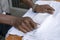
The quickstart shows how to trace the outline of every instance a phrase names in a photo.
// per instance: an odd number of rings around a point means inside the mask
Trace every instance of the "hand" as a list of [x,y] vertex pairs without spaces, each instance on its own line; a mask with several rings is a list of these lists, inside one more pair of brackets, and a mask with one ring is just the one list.
[[51,6],[47,5],[37,5],[37,3],[34,9],[33,7],[33,11],[39,13],[37,12],[44,13],[48,13],[53,14],[53,11],[55,11]]
[[16,18],[12,21],[13,25],[14,26],[21,31],[25,33],[31,31],[36,28],[37,24],[30,18],[28,17],[25,17],[21,18]]

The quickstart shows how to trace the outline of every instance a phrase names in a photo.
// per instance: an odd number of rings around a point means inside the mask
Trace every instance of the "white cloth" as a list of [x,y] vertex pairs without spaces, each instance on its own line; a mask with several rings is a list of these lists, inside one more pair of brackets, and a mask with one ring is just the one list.
[[23,40],[60,40],[60,26],[59,28],[60,24],[60,20],[59,22],[60,18],[60,11],[59,13],[60,9],[60,3],[59,2],[47,1],[42,1],[44,2],[40,1],[35,2],[40,5],[47,4],[48,4],[54,8],[55,10],[54,14],[52,15],[46,13],[44,14],[39,14],[33,13],[31,9],[24,15],[24,17],[27,16],[31,17],[33,20],[39,24],[42,24],[37,26],[39,28],[30,32],[26,33],[25,34],[13,27],[8,31],[7,35],[10,34],[21,36],[25,36],[23,38]]
[[60,13],[56,16],[58,17],[53,17],[53,15],[50,16],[44,21],[39,29],[37,29],[37,33],[36,31],[35,35],[37,39],[38,40],[60,40]]

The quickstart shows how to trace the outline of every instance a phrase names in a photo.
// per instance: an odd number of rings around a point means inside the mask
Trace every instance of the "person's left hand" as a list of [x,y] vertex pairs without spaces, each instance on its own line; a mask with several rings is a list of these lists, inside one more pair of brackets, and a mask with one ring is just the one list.
[[55,11],[52,7],[46,4],[47,5],[39,5],[35,4],[37,5],[33,6],[33,8],[32,8],[34,12],[40,13],[38,12],[42,13],[46,13],[53,14],[53,11]]
[[16,17],[12,19],[11,18],[12,25],[19,30],[25,33],[32,31],[37,28],[37,23],[36,23],[29,17],[24,17],[18,18],[20,17]]

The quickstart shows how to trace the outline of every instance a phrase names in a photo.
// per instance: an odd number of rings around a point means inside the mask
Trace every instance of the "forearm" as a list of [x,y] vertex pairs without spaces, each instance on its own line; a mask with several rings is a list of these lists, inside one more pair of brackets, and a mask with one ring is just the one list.
[[32,8],[34,4],[32,0],[22,0],[23,4],[24,3],[31,8]]
[[4,15],[5,14],[0,14],[0,23],[9,24],[9,25],[13,25],[12,22],[12,20],[10,20],[14,18],[14,16]]

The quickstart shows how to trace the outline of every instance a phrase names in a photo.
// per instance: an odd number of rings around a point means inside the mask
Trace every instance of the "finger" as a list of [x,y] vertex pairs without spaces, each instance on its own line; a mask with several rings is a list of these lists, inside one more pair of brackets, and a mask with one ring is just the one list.
[[44,9],[40,12],[42,13],[46,13],[47,11],[47,9]]
[[[34,29],[36,27],[36,23],[30,17],[27,17],[27,18],[25,17],[26,19],[25,19],[26,21],[25,22],[28,23],[29,26],[31,28],[32,27]],[[29,19],[27,20],[27,19]],[[27,22],[27,21],[29,21]]]
[[30,30],[34,30],[33,29],[31,25],[28,20],[24,20],[24,22],[28,27]]
[[31,19],[30,23],[32,26],[32,27],[36,29],[37,27],[37,23],[36,23],[32,20]]
[[44,5],[47,10],[51,10],[54,11],[56,10],[49,5],[47,4],[45,5]]
[[18,25],[18,27],[17,28],[21,31],[25,33],[28,32],[22,25],[22,21],[20,22],[19,20]]
[[25,24],[27,23],[22,23],[22,27],[29,32],[30,31],[32,30]]
[[31,18],[30,23],[31,24],[33,28],[37,28],[37,23],[35,23]]
[[28,32],[28,31],[21,26],[19,26],[19,30],[25,33]]
[[56,10],[51,7],[49,6],[48,5],[47,10],[55,11]]
[[53,11],[49,10],[46,11],[48,12],[46,13],[53,14]]
[[18,29],[23,32],[25,33],[28,32],[27,28],[26,27],[28,26],[24,25],[23,20],[22,21],[18,23],[20,24],[18,28]]
[[53,12],[54,11],[50,10],[45,9],[45,12],[51,14],[53,14]]
[[36,27],[37,24],[30,18],[28,19],[30,20],[28,20],[30,24],[32,27],[32,28]]

